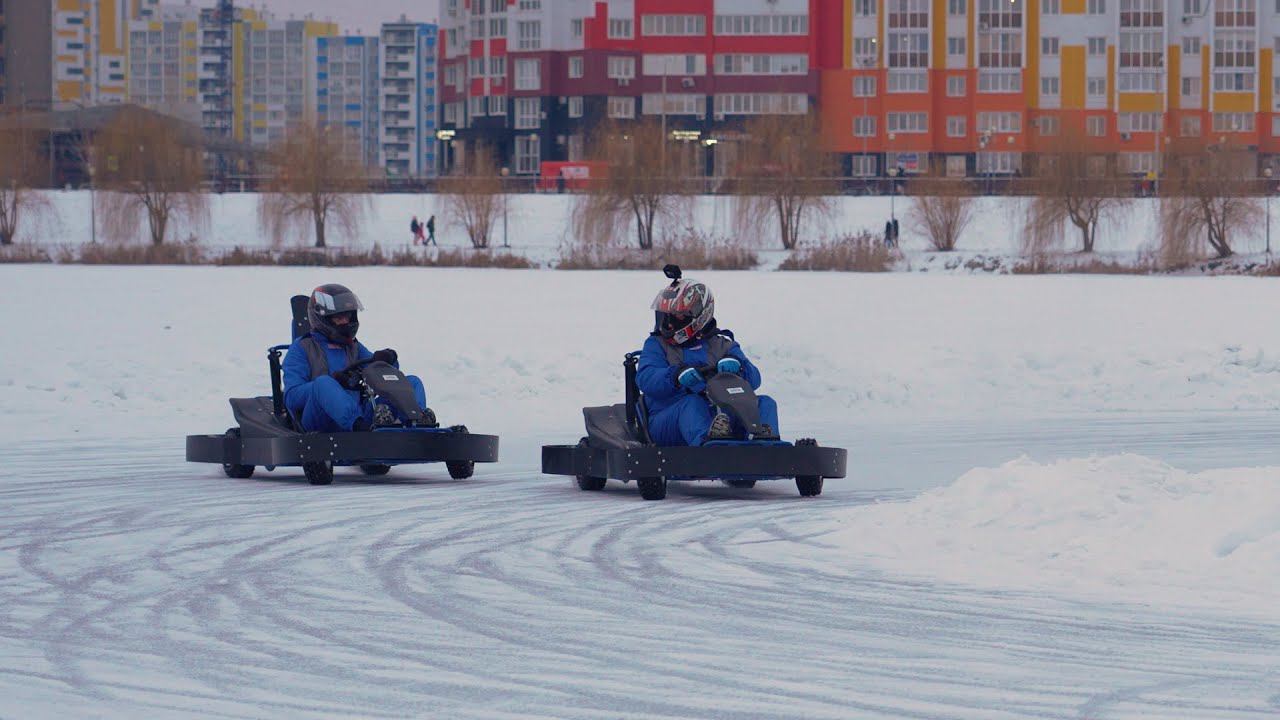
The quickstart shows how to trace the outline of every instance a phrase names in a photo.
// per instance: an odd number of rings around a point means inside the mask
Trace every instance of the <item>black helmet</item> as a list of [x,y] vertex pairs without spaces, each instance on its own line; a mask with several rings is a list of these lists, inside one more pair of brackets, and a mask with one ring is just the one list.
[[[353,342],[359,329],[358,312],[364,309],[356,294],[341,284],[326,284],[314,289],[310,295],[308,306],[308,317],[312,330],[319,333],[334,342],[347,343]],[[335,316],[344,315],[350,316],[348,322],[339,324],[335,322]]]

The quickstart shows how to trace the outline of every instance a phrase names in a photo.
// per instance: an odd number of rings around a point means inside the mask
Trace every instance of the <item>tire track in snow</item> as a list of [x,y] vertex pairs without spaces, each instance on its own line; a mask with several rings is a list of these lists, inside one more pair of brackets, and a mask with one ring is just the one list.
[[802,502],[789,483],[762,484],[750,492],[709,485],[674,486],[666,503],[641,503],[632,485],[590,494],[522,471],[482,469],[473,482],[444,482],[441,469],[398,471],[385,481],[343,474],[332,488],[312,488],[292,473],[239,482],[175,461],[172,447],[87,445],[48,464],[44,446],[7,451],[0,477],[0,503],[15,510],[0,528],[0,649],[0,715],[87,711],[107,717],[135,717],[141,712],[232,717],[358,715],[593,717],[621,710],[634,717],[1118,717],[1177,714],[1234,718],[1274,716],[1280,627],[1204,616],[1151,614],[1150,610],[1066,602],[1024,594],[983,592],[885,576],[837,555],[825,541],[829,511],[886,498],[830,485],[824,498]]

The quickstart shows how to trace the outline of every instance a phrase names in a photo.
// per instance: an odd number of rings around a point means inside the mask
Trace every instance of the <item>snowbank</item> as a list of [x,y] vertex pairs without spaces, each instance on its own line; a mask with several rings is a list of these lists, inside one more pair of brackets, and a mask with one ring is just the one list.
[[[620,398],[622,354],[640,346],[652,324],[651,298],[665,282],[658,273],[418,269],[0,266],[7,347],[0,357],[0,436],[10,441],[83,435],[102,437],[176,436],[225,428],[230,417],[225,398],[267,391],[264,348],[288,340],[288,298],[327,281],[354,287],[366,304],[360,336],[371,346],[395,346],[408,369],[422,376],[442,416],[503,433],[577,434],[583,407]],[[1280,283],[1248,278],[1030,277],[767,273],[698,273],[717,293],[720,323],[734,331],[765,373],[765,390],[780,400],[783,429],[803,424],[946,418],[1037,417],[1119,411],[1273,410],[1280,408],[1280,325],[1272,317],[1280,302]]]
[[946,582],[1002,589],[1046,591],[1172,606],[1213,606],[1280,617],[1280,467],[1207,471],[1193,475],[1144,457],[1129,455],[1038,464],[1024,458],[993,469],[974,469],[948,487],[928,491],[907,502],[865,506],[841,517],[842,528],[831,537],[850,554],[896,575],[922,576]]
[[[437,215],[438,239],[442,245],[468,246],[464,230],[450,216],[448,198],[437,195],[369,195],[369,210],[359,238],[331,237],[334,246],[368,247],[375,242],[386,248],[411,242],[408,228],[411,217]],[[557,257],[560,245],[570,239],[571,195],[511,195],[508,217],[508,241],[517,251],[543,262]],[[237,246],[258,247],[272,244],[262,234],[256,217],[257,194],[225,194],[210,196],[211,223],[204,227],[176,227],[174,239],[185,240],[193,236],[206,246],[222,248]],[[1020,231],[1024,198],[993,197],[980,198],[976,218],[959,240],[958,249],[964,254],[1014,255],[1020,253]],[[834,197],[831,212],[825,217],[816,217],[802,235],[807,239],[835,237],[867,230],[879,234],[891,212],[889,197]],[[1120,255],[1130,257],[1153,244],[1156,237],[1155,200],[1135,200],[1128,213],[1100,228],[1096,249],[1101,256]],[[31,237],[41,244],[79,244],[90,240],[90,207],[88,191],[50,192],[57,219],[38,228]],[[677,234],[692,226],[714,237],[737,237],[733,199],[725,196],[696,197],[689,212],[660,230]],[[902,220],[903,249],[920,253],[928,248],[927,240],[910,220],[910,199],[899,197],[893,204],[896,215]],[[1265,243],[1260,231],[1253,237],[1237,239],[1234,245],[1239,253],[1261,252]],[[770,227],[761,230],[762,238],[749,238],[766,249],[777,248],[776,232]],[[1077,241],[1073,234],[1064,238],[1070,250]],[[502,243],[501,221],[494,242]],[[287,243],[307,242],[296,237]],[[1273,210],[1280,214],[1280,203]]]

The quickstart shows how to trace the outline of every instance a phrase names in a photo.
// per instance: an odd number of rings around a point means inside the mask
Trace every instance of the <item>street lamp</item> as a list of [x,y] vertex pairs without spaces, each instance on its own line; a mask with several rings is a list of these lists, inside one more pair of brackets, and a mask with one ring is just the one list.
[[1269,257],[1271,253],[1271,221],[1270,200],[1272,193],[1272,185],[1273,169],[1269,165],[1264,168],[1263,174],[1265,179],[1266,209],[1266,252]]
[[503,216],[503,248],[509,248],[508,237],[508,208],[507,183],[507,179],[510,173],[509,167],[503,166],[500,172],[501,173]]

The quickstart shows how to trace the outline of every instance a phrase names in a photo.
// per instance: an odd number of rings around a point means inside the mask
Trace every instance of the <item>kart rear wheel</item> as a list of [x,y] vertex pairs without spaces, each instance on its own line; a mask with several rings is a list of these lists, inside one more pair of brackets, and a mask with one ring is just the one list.
[[[475,461],[447,461],[446,466],[451,478],[457,480],[467,479],[473,476],[475,467]],[[467,427],[463,425],[458,425],[450,428],[452,432],[462,434],[469,434]]]
[[[820,476],[796,476],[796,483],[799,494],[803,497],[814,497],[819,496],[822,492],[824,482],[824,478]],[[798,447],[817,447],[818,444],[816,440],[809,438],[797,440],[795,444]]]
[[391,466],[383,464],[367,464],[358,466],[365,475],[374,476],[383,476],[388,474],[391,470]]
[[757,482],[756,480],[727,480],[724,484],[736,489],[751,489],[755,487]]
[[311,485],[328,485],[332,484],[334,479],[333,470],[333,466],[327,462],[313,462],[303,464],[303,469],[306,477]]
[[[235,479],[248,479],[254,474],[255,466],[250,465],[223,463],[222,467],[226,476]],[[239,440],[241,436],[241,432],[239,428],[232,428],[227,430],[225,436]]]
[[[579,489],[583,491],[595,492],[604,490],[608,479],[584,475],[580,475],[576,477],[576,482]],[[587,447],[587,438],[582,438],[578,444],[579,448]]]
[[667,480],[664,478],[642,478],[637,480],[637,485],[643,500],[650,501],[656,501],[665,499],[667,491]]

